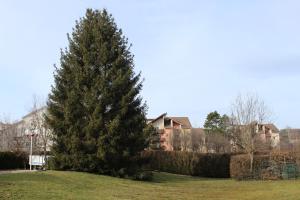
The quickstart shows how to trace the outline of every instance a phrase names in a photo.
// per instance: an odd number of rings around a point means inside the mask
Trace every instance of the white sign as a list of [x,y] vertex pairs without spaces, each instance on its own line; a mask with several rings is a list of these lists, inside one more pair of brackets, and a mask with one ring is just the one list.
[[[45,164],[45,160],[44,156],[38,155],[31,155],[33,156],[29,156],[29,165],[36,166],[43,166]],[[47,155],[46,157],[48,157]]]

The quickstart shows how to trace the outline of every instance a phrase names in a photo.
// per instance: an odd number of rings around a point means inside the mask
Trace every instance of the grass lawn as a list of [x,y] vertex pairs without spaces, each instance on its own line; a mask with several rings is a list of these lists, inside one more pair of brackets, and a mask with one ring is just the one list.
[[161,173],[155,173],[153,182],[141,182],[110,177],[85,173],[71,172],[48,171],[46,172],[24,173],[18,174],[6,174],[0,175],[0,199],[20,199],[25,200],[44,199],[48,200],[53,199],[86,199],[90,200],[97,199],[101,200],[110,199],[147,199],[151,200],[164,199],[175,199],[177,200],[194,199],[247,200],[253,199],[273,200],[282,199],[291,200],[300,199],[300,180],[278,181],[237,181],[229,179],[207,179]]

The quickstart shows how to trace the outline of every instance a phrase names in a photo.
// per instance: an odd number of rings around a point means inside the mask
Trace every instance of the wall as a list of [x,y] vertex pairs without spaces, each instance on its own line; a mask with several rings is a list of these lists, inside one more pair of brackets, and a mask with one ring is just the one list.
[[160,129],[164,129],[164,118],[163,117],[159,119],[152,123],[153,127]]

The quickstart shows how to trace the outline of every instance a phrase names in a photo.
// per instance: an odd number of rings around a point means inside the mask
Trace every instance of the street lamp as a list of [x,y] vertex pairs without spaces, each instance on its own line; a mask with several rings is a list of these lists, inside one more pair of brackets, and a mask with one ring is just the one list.
[[30,172],[32,169],[32,156],[33,142],[33,137],[38,134],[34,133],[36,131],[32,130],[31,133],[29,129],[26,129],[25,132],[26,135],[29,136],[30,136],[30,154],[29,158]]

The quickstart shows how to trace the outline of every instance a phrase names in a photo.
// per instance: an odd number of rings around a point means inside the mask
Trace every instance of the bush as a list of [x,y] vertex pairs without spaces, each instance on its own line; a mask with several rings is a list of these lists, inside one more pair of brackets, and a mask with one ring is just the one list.
[[8,152],[0,152],[0,170],[17,169],[22,169],[26,168],[27,165],[28,167],[28,155],[24,153]]
[[250,159],[249,155],[245,154],[241,154],[243,155],[236,155],[231,157],[230,168],[230,175],[231,177],[239,180],[244,179],[251,179],[256,177],[254,176],[258,176],[258,173],[257,173],[262,167],[263,163],[264,163],[268,160],[269,156],[263,155],[258,155],[254,157],[253,164],[253,173],[250,172]]
[[[255,155],[253,162],[253,170],[254,171],[250,172],[250,156],[245,154],[241,155],[236,155],[231,157],[230,168],[230,177],[240,180],[247,179],[254,179],[273,180],[285,178],[285,173],[290,173],[286,170],[287,166],[291,166],[295,168],[295,173],[292,178],[295,178],[299,175],[296,172],[298,167],[297,164],[297,156],[291,152],[283,153],[275,152],[277,153],[271,153],[267,155]],[[289,178],[291,178],[290,174],[286,175]]]
[[153,178],[153,173],[150,171],[141,171],[137,173],[136,173],[134,178],[135,180],[144,181],[151,181]]
[[230,176],[230,159],[231,155],[229,154],[194,154],[194,156],[192,166],[193,170],[191,175],[204,177],[223,178],[229,178]]
[[222,178],[226,178],[230,177],[229,169],[230,161],[230,154],[204,154],[188,152],[174,151],[145,151],[142,153],[142,157],[149,159],[149,169],[162,171],[172,173],[187,175],[199,176],[203,177]]

